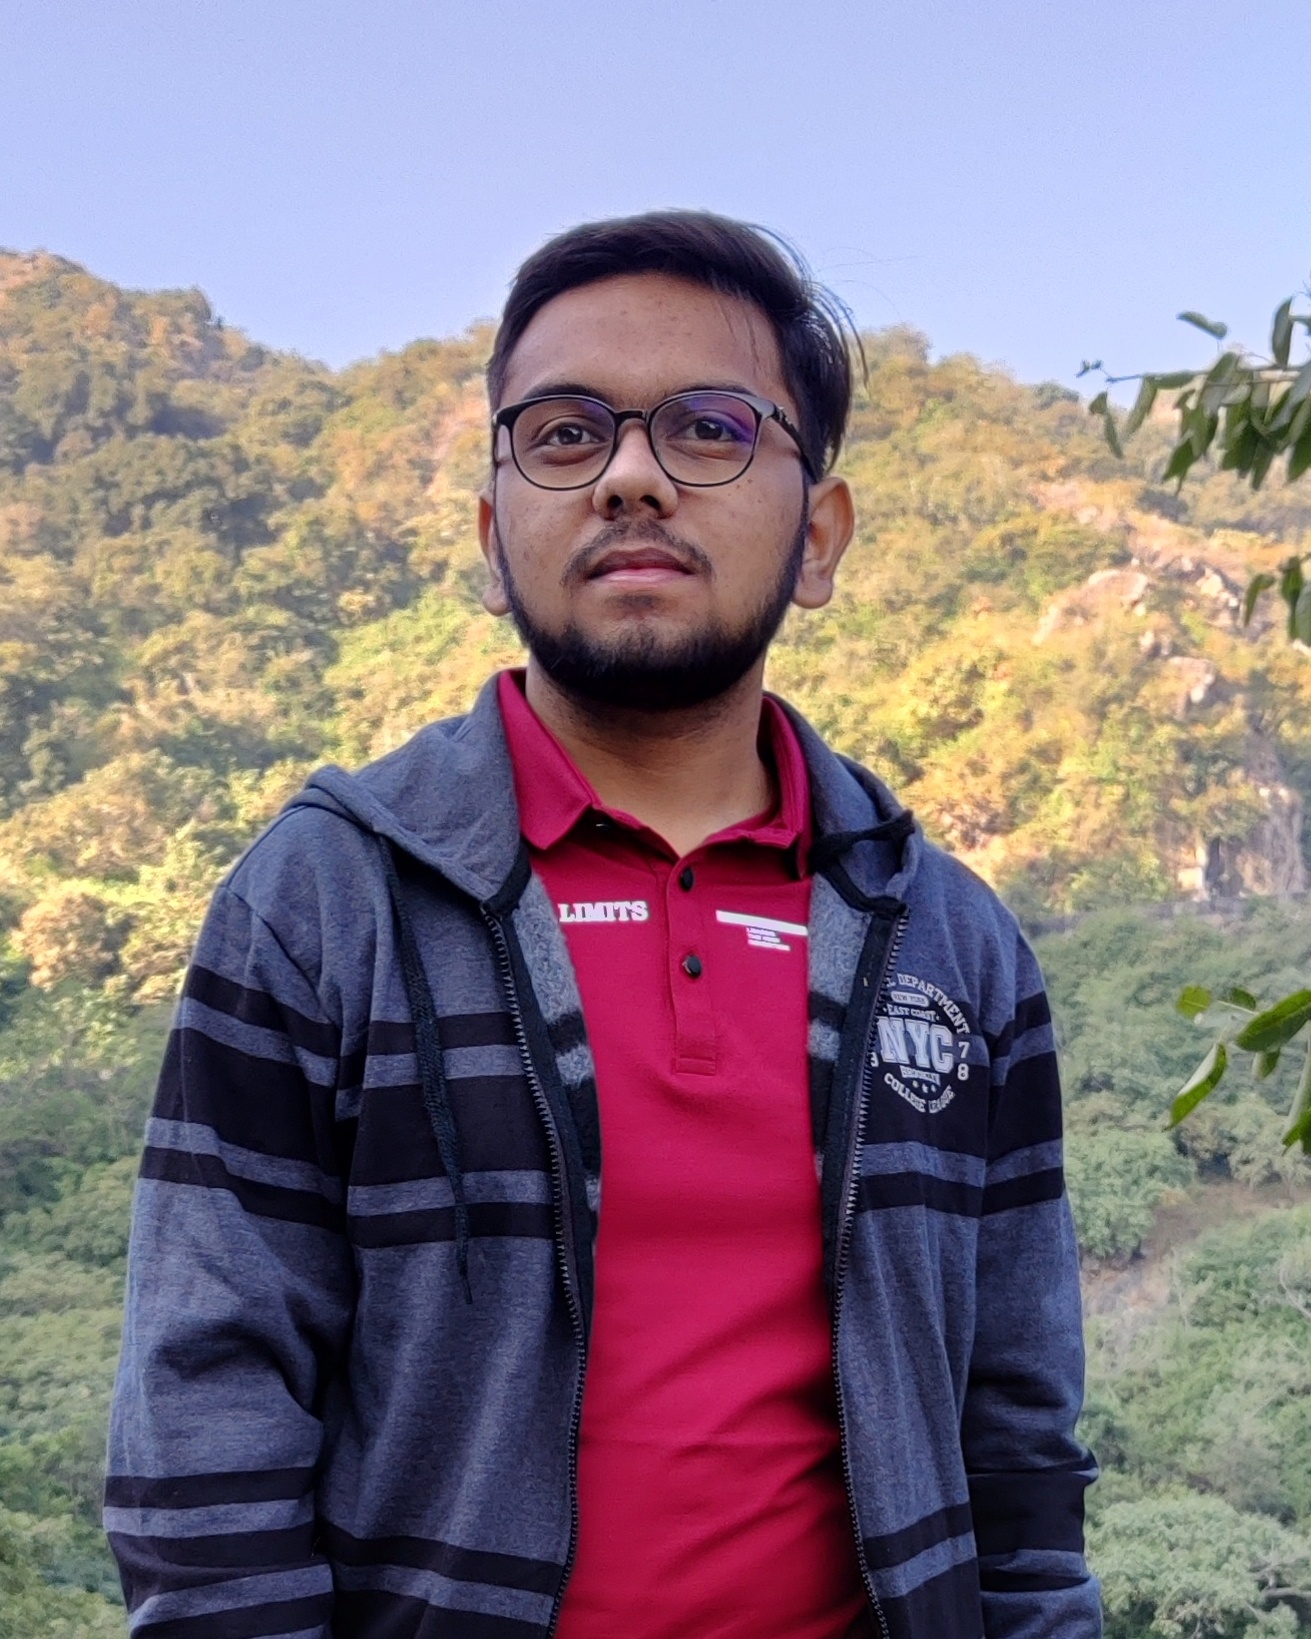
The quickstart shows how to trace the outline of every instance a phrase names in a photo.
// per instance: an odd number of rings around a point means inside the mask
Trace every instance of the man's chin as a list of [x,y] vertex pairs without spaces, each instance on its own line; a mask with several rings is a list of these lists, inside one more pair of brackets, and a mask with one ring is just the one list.
[[[568,650],[598,665],[653,665],[662,668],[717,644],[719,628],[704,620],[694,621],[672,615],[667,608],[639,606],[608,612],[610,617],[601,621],[571,622],[567,631],[547,637],[547,645],[557,651]],[[546,634],[537,632],[533,634],[540,642]]]
[[694,709],[724,696],[750,672],[763,650],[755,634],[746,640],[718,632],[673,632],[657,630],[653,623],[644,623],[639,630],[600,641],[574,629],[558,635],[520,629],[537,665],[561,692],[588,706],[659,713]]

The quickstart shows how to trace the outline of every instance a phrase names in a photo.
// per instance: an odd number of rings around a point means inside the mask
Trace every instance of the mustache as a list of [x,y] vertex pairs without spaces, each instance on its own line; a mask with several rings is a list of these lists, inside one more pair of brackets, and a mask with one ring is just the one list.
[[683,568],[709,576],[713,574],[713,567],[707,554],[699,547],[653,520],[645,520],[637,523],[617,522],[604,526],[598,534],[569,561],[562,576],[562,583],[568,587],[576,586],[586,581],[606,554],[619,546],[652,545],[670,553]]

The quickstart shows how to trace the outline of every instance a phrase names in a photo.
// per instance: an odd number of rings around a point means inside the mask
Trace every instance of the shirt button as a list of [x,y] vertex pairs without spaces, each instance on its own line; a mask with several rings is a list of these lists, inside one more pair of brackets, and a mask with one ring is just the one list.
[[680,872],[678,879],[680,887],[685,891],[690,891],[694,884],[695,879],[693,870],[689,865]]
[[681,965],[686,974],[693,979],[698,978],[703,973],[703,965],[701,960],[696,954],[689,954],[684,957]]

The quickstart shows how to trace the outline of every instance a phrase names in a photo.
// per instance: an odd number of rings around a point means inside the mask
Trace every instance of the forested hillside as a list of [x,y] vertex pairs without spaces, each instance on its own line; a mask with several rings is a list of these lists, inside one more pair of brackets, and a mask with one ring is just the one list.
[[[844,462],[863,522],[833,607],[789,623],[771,677],[839,745],[884,772],[938,837],[998,885],[1038,930],[1082,919],[1039,940],[1057,1007],[1070,1100],[1070,1174],[1087,1264],[1093,1368],[1088,1424],[1106,1467],[1094,1523],[1113,1639],[1311,1633],[1311,1196],[1305,1168],[1277,1145],[1284,1078],[1232,1089],[1172,1139],[1159,1124],[1201,1038],[1169,1006],[1184,981],[1246,982],[1277,996],[1311,969],[1311,924],[1299,899],[1237,907],[1239,896],[1300,895],[1306,886],[1304,800],[1311,791],[1311,660],[1267,624],[1241,629],[1237,600],[1248,575],[1311,543],[1311,493],[1277,486],[1257,498],[1215,474],[1174,495],[1154,482],[1167,431],[1149,426],[1120,464],[1073,396],[958,357],[932,364],[922,337],[899,330],[867,337],[870,368]],[[319,761],[358,764],[468,701],[489,672],[518,654],[513,634],[481,613],[473,499],[487,460],[481,331],[335,372],[262,348],[216,319],[199,292],[125,293],[52,256],[0,256],[0,1636],[120,1634],[112,1573],[96,1524],[106,1394],[113,1369],[130,1187],[145,1108],[187,946],[216,876]],[[1148,914],[1178,898],[1222,903],[1223,914]]]

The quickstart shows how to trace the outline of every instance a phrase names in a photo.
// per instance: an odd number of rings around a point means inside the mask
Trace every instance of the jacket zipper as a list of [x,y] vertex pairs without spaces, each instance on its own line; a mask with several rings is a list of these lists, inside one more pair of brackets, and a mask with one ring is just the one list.
[[583,1324],[566,1247],[564,1204],[566,1197],[563,1159],[553,1114],[532,1059],[515,982],[508,942],[498,920],[490,911],[482,911],[491,932],[517,1044],[533,1100],[546,1131],[551,1161],[553,1221],[556,1253],[577,1350],[578,1378],[570,1420],[567,1453],[570,1508],[570,1532],[567,1553],[559,1589],[555,1596],[544,1638],[554,1635],[576,1555],[579,1532],[579,1512],[577,1474],[583,1386],[586,1370],[586,1348]]
[[908,913],[903,909],[898,915],[882,962],[862,1051],[858,1098],[853,1129],[853,1140],[848,1152],[846,1184],[835,1267],[832,1333],[832,1356],[843,1475],[858,1564],[869,1602],[879,1624],[882,1639],[891,1639],[889,1627],[866,1563],[855,1502],[838,1347],[844,1281],[849,1255],[859,1183],[858,1159],[867,1112],[870,1080],[869,1042],[880,1001],[901,944]]

